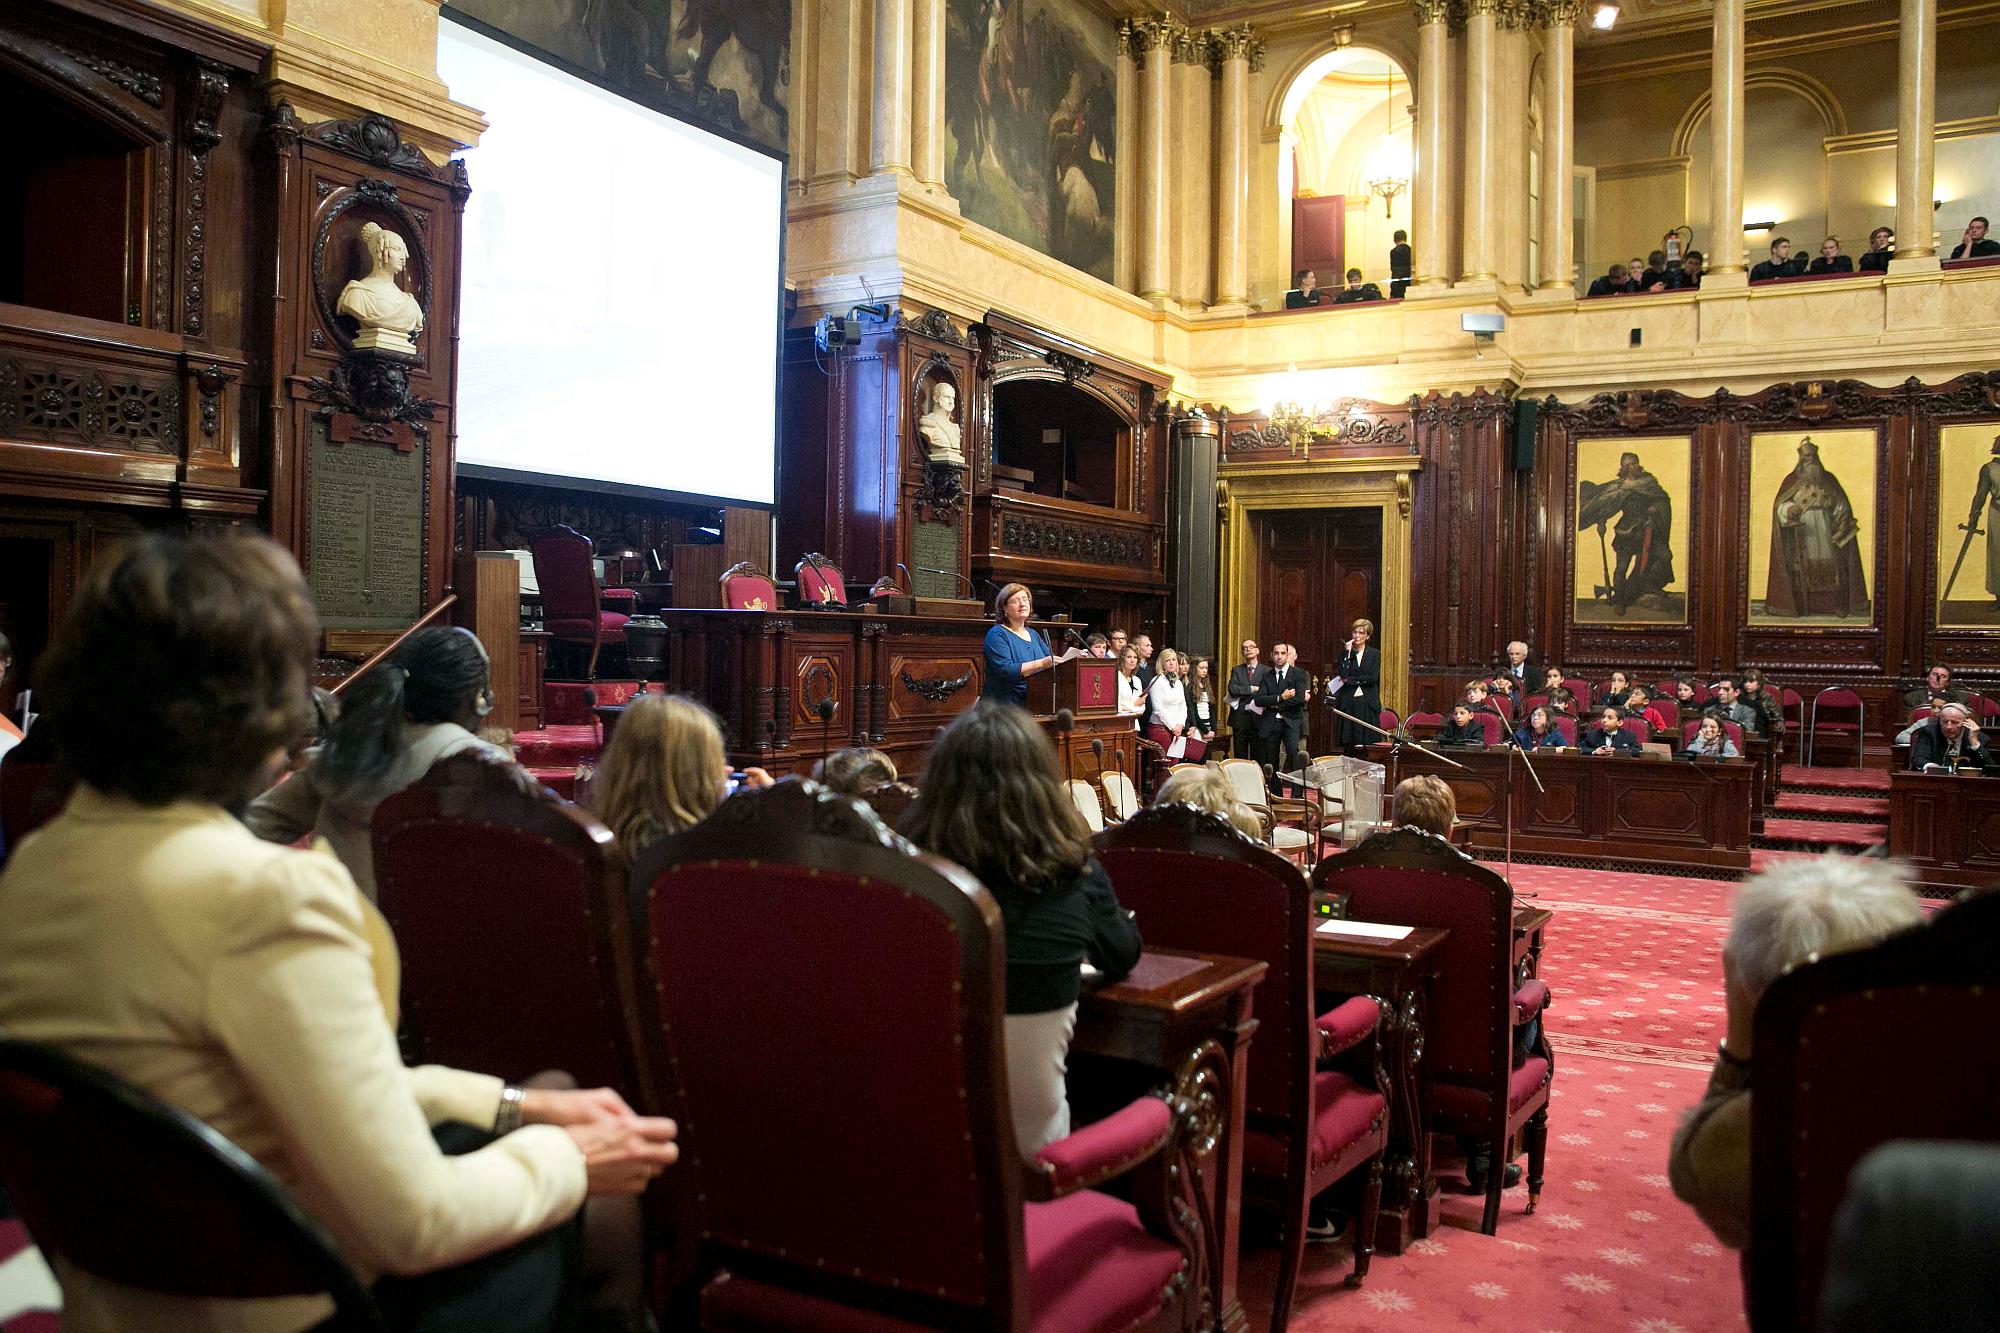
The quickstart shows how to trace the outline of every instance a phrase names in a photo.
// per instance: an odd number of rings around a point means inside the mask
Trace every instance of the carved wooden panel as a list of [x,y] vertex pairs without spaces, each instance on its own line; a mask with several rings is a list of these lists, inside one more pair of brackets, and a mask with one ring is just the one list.
[[[1643,832],[1656,836],[1663,834],[1690,834],[1697,830],[1700,820],[1700,812],[1695,793],[1685,790],[1630,789],[1616,793],[1611,803],[1611,828],[1613,832]],[[1644,760],[1604,759],[1605,763],[1648,762]]]
[[889,717],[894,722],[921,719],[947,720],[968,708],[979,698],[983,677],[983,661],[972,654],[919,654],[891,653],[888,666]]
[[795,657],[791,693],[793,730],[816,740],[820,734],[821,720],[817,711],[824,700],[835,704],[830,733],[839,738],[843,728],[851,729],[854,704],[852,685],[854,677],[852,647],[846,643],[833,646],[805,642],[802,636],[793,640]]
[[[1532,822],[1556,828],[1573,828],[1579,824],[1579,808],[1578,789],[1573,782],[1559,780],[1546,785],[1546,790],[1535,792],[1529,799]],[[1524,774],[1517,776],[1516,781],[1532,788],[1532,782]]]
[[0,437],[178,456],[182,442],[180,385],[171,374],[15,357],[0,358]]

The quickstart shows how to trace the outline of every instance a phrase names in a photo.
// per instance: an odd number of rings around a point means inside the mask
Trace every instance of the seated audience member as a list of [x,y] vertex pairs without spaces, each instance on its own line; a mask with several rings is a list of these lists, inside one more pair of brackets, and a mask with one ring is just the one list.
[[1711,701],[1703,711],[1707,715],[1717,716],[1725,721],[1737,723],[1747,733],[1759,731],[1763,720],[1761,713],[1742,701],[1739,684],[1732,678],[1724,676],[1713,684]]
[[[23,730],[4,714],[0,712],[0,756],[1,758],[24,738]],[[13,663],[13,652],[10,641],[4,633],[0,633],[0,687],[4,685]]]
[[2000,242],[1988,237],[1989,221],[1983,216],[1975,216],[1968,224],[1959,242],[1948,257],[1953,260],[2000,256]]
[[1117,677],[1118,697],[1118,715],[1132,717],[1135,731],[1140,729],[1140,717],[1146,710],[1146,686],[1140,671],[1140,655],[1138,649],[1128,644],[1121,652]]
[[1226,818],[1237,831],[1260,842],[1263,836],[1262,821],[1256,812],[1236,797],[1228,780],[1219,769],[1211,767],[1189,768],[1169,775],[1156,794],[1155,805],[1188,804]]
[[1389,257],[1391,299],[1402,299],[1413,280],[1413,252],[1409,244],[1406,231],[1399,229],[1393,233],[1393,242]]
[[[1191,669],[1183,675],[1188,697],[1191,720],[1205,746],[1214,742],[1216,734],[1216,713],[1213,692],[1213,671],[1210,657],[1191,658]],[[1190,658],[1183,653],[1182,663],[1190,663]]]
[[[310,673],[320,637],[308,590],[289,554],[261,538],[197,539],[153,533],[98,561],[44,661],[60,754],[82,783],[64,810],[17,851],[0,880],[0,1027],[92,1062],[196,1116],[272,1171],[373,1287],[388,1328],[553,1331],[578,1315],[574,1220],[587,1195],[636,1195],[676,1158],[672,1122],[635,1116],[615,1092],[513,1087],[490,1075],[403,1065],[397,1051],[394,938],[339,859],[261,842],[230,813],[266,784],[288,741],[308,725]],[[106,1283],[57,1259],[68,1327],[83,1329],[299,1329],[327,1317],[325,1296],[235,1300],[182,1296]],[[632,1308],[617,1327],[637,1327],[644,1314]]]
[[1524,725],[1515,732],[1515,740],[1523,749],[1554,748],[1565,748],[1567,742],[1556,724],[1551,709],[1544,706],[1537,706],[1530,713]]
[[1868,251],[1861,256],[1858,267],[1860,272],[1886,272],[1895,253],[1896,239],[1893,229],[1879,226],[1870,233]]
[[1791,244],[1788,238],[1780,237],[1772,241],[1770,247],[1770,257],[1754,266],[1750,274],[1750,281],[1759,281],[1796,276],[1804,271],[1806,263],[1803,256],[1795,258],[1791,255]]
[[[711,710],[689,697],[646,693],[632,698],[599,762],[591,805],[618,840],[621,853],[629,863],[658,838],[681,832],[709,817],[730,791],[730,769],[719,724]],[[874,750],[841,750],[823,762],[843,774],[866,767],[869,755],[879,758],[888,771],[885,781],[896,780],[894,765]],[[768,786],[773,779],[762,768],[744,769],[745,785]]]
[[1644,720],[1656,739],[1671,741],[1664,713],[1658,706],[1651,703],[1651,696],[1644,686],[1634,684],[1626,692],[1626,702],[1622,705],[1629,716]]
[[1605,275],[1593,280],[1586,293],[1587,297],[1600,297],[1625,294],[1635,290],[1625,264],[1614,263],[1609,266]]
[[1335,298],[1335,304],[1353,303],[1365,301],[1378,301],[1383,299],[1378,286],[1373,283],[1364,283],[1362,271],[1358,268],[1349,268],[1345,275],[1345,287]]
[[1287,310],[1322,304],[1325,298],[1318,288],[1316,273],[1309,269],[1296,272],[1293,289],[1286,293],[1285,304]]
[[1686,677],[1677,677],[1675,681],[1675,697],[1680,710],[1684,715],[1696,710],[1698,690],[1696,682]]
[[1111,656],[1109,640],[1105,635],[1098,633],[1093,633],[1086,639],[1086,649],[1089,656],[1098,659],[1104,659]]
[[1542,691],[1550,707],[1573,716],[1579,715],[1580,707],[1576,694],[1564,683],[1566,678],[1561,668],[1551,666],[1547,671]]
[[469,631],[455,626],[421,629],[344,693],[338,717],[330,724],[324,742],[306,753],[304,767],[257,798],[242,817],[252,832],[266,841],[291,844],[310,832],[324,838],[371,902],[376,894],[372,865],[371,822],[377,804],[421,778],[437,760],[473,749],[500,763],[512,761],[507,752],[480,741],[474,733],[492,706],[485,649]]
[[1647,271],[1646,261],[1638,257],[1634,257],[1626,263],[1627,292],[1645,293],[1648,289],[1644,282]]
[[1688,742],[1685,751],[1688,755],[1706,758],[1737,758],[1741,756],[1734,742],[1729,739],[1723,729],[1719,718],[1711,713],[1703,717],[1697,734]]
[[1513,677],[1503,673],[1493,677],[1488,684],[1488,702],[1496,706],[1503,701],[1509,706],[1503,715],[1509,717],[1519,717],[1523,700],[1522,695]]
[[1490,713],[1496,716],[1501,716],[1499,710],[1491,700],[1487,681],[1483,678],[1470,681],[1465,688],[1463,697],[1464,701],[1474,713]]
[[1668,289],[1668,270],[1664,251],[1656,250],[1649,253],[1645,267],[1639,278],[1639,291],[1649,293],[1657,293]]
[[1996,1219],[2000,1221],[2000,1147],[1990,1143],[1895,1140],[1873,1149],[1854,1167],[1829,1240],[1818,1327],[1821,1333],[1914,1333],[1948,1329],[1963,1333],[1989,1333],[2000,1325],[2000,1267],[1992,1263]]
[[1675,1195],[1691,1205],[1723,1245],[1742,1250],[1750,1236],[1751,1115],[1750,1078],[1755,1009],[1770,982],[1807,959],[1865,947],[1921,921],[1919,903],[1891,862],[1869,858],[1829,855],[1786,862],[1747,881],[1737,894],[1723,957],[1726,992],[1726,1029],[1704,1098],[1683,1118],[1673,1140],[1668,1170]]
[[1782,700],[1779,691],[1767,687],[1763,674],[1759,668],[1752,667],[1744,670],[1739,691],[1739,702],[1749,707],[1758,715],[1759,723],[1756,729],[1759,734],[1772,738],[1781,737],[1785,731]]
[[1627,706],[1627,697],[1632,687],[1628,674],[1622,670],[1613,670],[1606,684],[1607,690],[1601,702],[1616,705],[1622,708]]
[[1180,654],[1174,648],[1163,648],[1158,655],[1157,672],[1148,690],[1151,720],[1146,729],[1146,736],[1164,749],[1169,749],[1184,738],[1184,751],[1179,757],[1190,763],[1201,763],[1207,749],[1199,725],[1191,718],[1187,690],[1179,671]]
[[1937,700],[1969,704],[1969,697],[1965,691],[1953,685],[1951,668],[1938,663],[1929,669],[1923,684],[1905,692],[1903,699],[1906,706],[1913,711],[1919,708],[1932,707]]
[[1092,854],[1090,836],[1065,788],[1052,744],[1036,721],[1022,709],[979,704],[950,723],[931,749],[920,794],[903,822],[911,840],[973,872],[993,895],[1004,917],[1006,969],[1004,1055],[1018,1149],[1028,1157],[1069,1132],[1070,1116],[1065,1089],[1066,1059],[1075,1022],[1083,961],[1088,960],[1113,982],[1127,976],[1142,953],[1139,933]]
[[1107,632],[1109,651],[1109,657],[1113,660],[1120,660],[1128,643],[1127,631],[1117,628],[1112,628]]
[[1595,755],[1624,753],[1639,754],[1643,749],[1634,734],[1624,728],[1624,711],[1614,706],[1607,706],[1601,711],[1597,725],[1587,731],[1581,741],[1579,748],[1583,753]]
[[1413,828],[1439,838],[1448,839],[1456,819],[1455,798],[1449,785],[1434,775],[1419,775],[1402,780],[1394,790],[1392,797],[1392,825]]
[[812,771],[812,778],[840,794],[857,797],[881,785],[897,781],[900,775],[892,759],[880,750],[867,747],[847,747],[836,751],[815,762]]
[[1705,261],[1701,251],[1692,249],[1687,252],[1679,268],[1669,269],[1666,285],[1669,290],[1687,290],[1699,288]]
[[1475,718],[1473,708],[1468,702],[1462,701],[1454,705],[1450,719],[1441,728],[1436,739],[1438,744],[1449,746],[1485,746],[1485,727]]
[[1529,645],[1524,641],[1516,640],[1508,643],[1505,652],[1506,661],[1502,671],[1514,681],[1517,693],[1525,693],[1532,690],[1537,672],[1529,659],[1530,655]]
[[1853,260],[1840,252],[1840,243],[1838,238],[1830,236],[1823,240],[1819,254],[1810,261],[1806,271],[1813,274],[1830,273],[1850,273],[1854,271]]
[[1970,770],[1990,774],[2000,770],[2000,763],[1985,744],[1981,729],[1962,703],[1946,703],[1936,715],[1917,726],[1911,734],[1909,766],[1911,770],[1942,769]]

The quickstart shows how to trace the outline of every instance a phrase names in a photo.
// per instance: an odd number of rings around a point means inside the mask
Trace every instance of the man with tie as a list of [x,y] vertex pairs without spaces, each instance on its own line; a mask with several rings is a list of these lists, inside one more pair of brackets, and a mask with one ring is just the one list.
[[1529,661],[1529,646],[1523,641],[1517,640],[1509,643],[1506,648],[1507,665],[1504,672],[1516,682],[1514,692],[1523,696],[1534,687],[1534,669]]
[[1291,644],[1281,642],[1273,645],[1271,670],[1266,673],[1257,701],[1264,710],[1264,754],[1259,761],[1271,766],[1273,774],[1297,770],[1306,761],[1301,745],[1306,704],[1310,693],[1310,682],[1306,672],[1295,665],[1295,650]]
[[1246,639],[1241,643],[1242,663],[1232,668],[1227,683],[1227,695],[1233,756],[1240,758],[1262,758],[1263,711],[1257,701],[1264,680],[1270,670],[1262,664],[1259,645],[1254,639]]

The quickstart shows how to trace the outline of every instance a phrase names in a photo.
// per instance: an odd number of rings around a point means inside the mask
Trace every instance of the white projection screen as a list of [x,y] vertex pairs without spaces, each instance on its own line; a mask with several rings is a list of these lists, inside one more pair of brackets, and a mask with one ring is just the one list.
[[491,127],[467,158],[473,189],[464,217],[457,439],[459,471],[469,477],[769,506],[775,495],[785,170],[782,160],[641,106],[448,18],[440,26],[439,69],[453,99],[483,111]]

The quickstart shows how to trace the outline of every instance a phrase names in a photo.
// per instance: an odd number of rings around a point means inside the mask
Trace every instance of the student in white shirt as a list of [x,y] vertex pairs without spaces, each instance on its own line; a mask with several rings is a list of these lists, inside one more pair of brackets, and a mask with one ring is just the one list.
[[1140,655],[1137,649],[1128,645],[1120,653],[1117,677],[1118,687],[1118,715],[1132,717],[1134,730],[1140,730],[1140,719],[1146,708],[1146,686],[1139,671]]
[[1151,723],[1146,730],[1147,737],[1168,751],[1184,738],[1184,752],[1175,758],[1182,762],[1200,763],[1207,749],[1199,724],[1190,716],[1186,688],[1179,671],[1180,654],[1172,648],[1165,648],[1159,654],[1157,672],[1148,692],[1151,709]]

